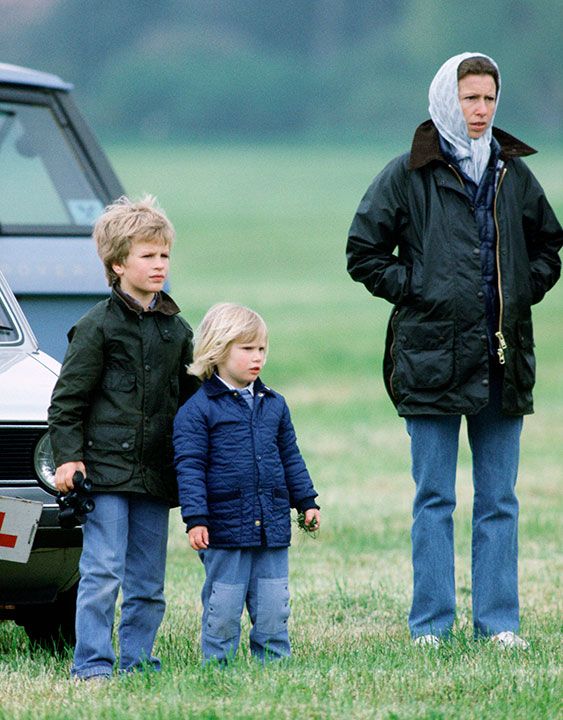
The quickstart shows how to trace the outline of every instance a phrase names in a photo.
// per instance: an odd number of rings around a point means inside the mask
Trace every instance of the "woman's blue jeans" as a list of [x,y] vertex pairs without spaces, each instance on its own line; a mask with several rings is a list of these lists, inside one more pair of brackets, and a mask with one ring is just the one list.
[[[515,491],[518,468],[522,417],[504,416],[500,410],[500,383],[491,381],[490,403],[475,415],[466,416],[468,436],[472,455],[474,495],[472,525],[472,604],[474,632],[476,636],[486,636],[507,630],[517,632],[519,625],[518,577],[518,502]],[[413,511],[412,540],[412,554],[414,577],[413,599],[409,619],[409,625],[412,637],[428,634],[444,636],[452,630],[455,614],[454,541],[453,514],[456,504],[455,483],[461,415],[453,416],[410,416],[406,421],[411,440],[412,472],[416,487]]]
[[202,591],[203,614],[202,621],[202,650],[204,662],[214,659],[223,664],[233,659],[238,649],[241,631],[241,616],[246,603],[252,626],[250,633],[250,649],[253,656],[262,661],[277,659],[290,655],[290,646],[287,623],[290,614],[288,580],[288,548],[255,548],[229,549],[209,548],[199,553],[205,568],[206,578]]
[[85,678],[97,675],[111,675],[116,658],[112,643],[112,632],[118,591],[122,589],[121,619],[118,632],[120,651],[119,667],[123,672],[149,667],[155,670],[161,669],[159,660],[152,656],[153,644],[165,610],[164,582],[169,513],[169,504],[146,495],[122,493],[96,493],[93,497],[97,506],[87,517],[83,530],[83,549],[80,562],[80,580],[77,602],[76,629],[77,639],[72,670],[73,676]]

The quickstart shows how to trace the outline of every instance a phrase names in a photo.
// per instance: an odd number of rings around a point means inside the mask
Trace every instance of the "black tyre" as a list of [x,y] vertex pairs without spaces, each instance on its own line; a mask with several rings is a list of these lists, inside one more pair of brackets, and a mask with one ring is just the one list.
[[19,606],[15,622],[23,626],[32,646],[36,648],[40,648],[59,653],[63,651],[68,647],[73,647],[75,643],[75,626],[77,583],[67,591],[59,594],[54,602],[34,605]]

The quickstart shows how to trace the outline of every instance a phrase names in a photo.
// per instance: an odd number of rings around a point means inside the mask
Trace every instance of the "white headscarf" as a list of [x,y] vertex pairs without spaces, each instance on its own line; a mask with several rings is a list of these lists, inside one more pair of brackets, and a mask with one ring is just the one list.
[[490,146],[492,135],[492,122],[494,118],[494,113],[489,127],[482,136],[476,139],[470,138],[459,100],[457,72],[460,63],[468,58],[478,56],[486,58],[493,64],[499,73],[499,85],[496,96],[495,114],[500,94],[500,73],[493,59],[482,53],[467,52],[452,57],[443,64],[436,74],[429,88],[429,113],[441,136],[451,144],[454,154],[463,171],[478,184],[487,166],[491,151]]

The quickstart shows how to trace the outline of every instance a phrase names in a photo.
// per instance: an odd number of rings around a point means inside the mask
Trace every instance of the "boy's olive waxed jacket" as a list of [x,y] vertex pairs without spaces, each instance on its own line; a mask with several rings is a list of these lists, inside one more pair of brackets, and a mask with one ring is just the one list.
[[172,435],[173,419],[178,408],[197,388],[200,382],[186,373],[186,367],[192,360],[192,329],[178,314],[179,308],[169,296],[161,292],[154,309],[144,312],[115,287],[110,297],[94,306],[69,332],[69,345],[58,381],[53,392],[49,414],[50,435],[56,464],[82,460],[95,491],[142,492],[177,503],[177,490],[173,460]]
[[500,303],[498,333],[499,359],[489,354],[481,269],[481,251],[477,223],[461,177],[445,160],[440,149],[438,133],[431,120],[418,127],[410,152],[393,160],[374,180],[361,202],[350,229],[347,247],[348,272],[375,296],[384,298],[394,305],[388,327],[384,365],[385,385],[400,415],[429,414],[474,414],[487,404],[489,393],[489,363],[503,361],[504,370],[502,403],[505,414],[519,415],[533,412],[532,389],[536,380],[531,306],[540,301],[560,276],[561,263],[558,253],[563,242],[563,232],[537,180],[519,156],[530,155],[536,151],[495,127],[493,133],[501,148],[493,218],[496,231],[496,260]]

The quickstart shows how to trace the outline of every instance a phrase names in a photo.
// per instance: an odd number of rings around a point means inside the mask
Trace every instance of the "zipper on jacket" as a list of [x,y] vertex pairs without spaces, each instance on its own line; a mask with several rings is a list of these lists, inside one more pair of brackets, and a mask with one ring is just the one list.
[[503,333],[503,321],[504,305],[502,291],[502,282],[500,260],[500,236],[497,213],[497,201],[501,186],[507,171],[507,167],[504,167],[500,176],[495,195],[493,206],[493,214],[496,232],[496,252],[497,274],[497,282],[499,301],[499,314],[498,329],[495,335],[498,340],[499,345],[497,351],[500,366],[506,363],[505,352],[507,345]]
[[[503,313],[504,307],[502,293],[502,283],[500,265],[500,250],[499,252],[500,237],[497,214],[497,200],[502,182],[507,171],[507,167],[503,167],[496,190],[493,207],[493,214],[497,240],[496,248],[497,279],[499,299],[499,322],[498,329],[494,336],[498,339],[499,345],[497,351],[498,358],[501,365],[505,365],[505,352],[507,345],[503,333]],[[463,180],[454,166],[448,163],[448,166],[458,179],[462,187],[465,187]]]

